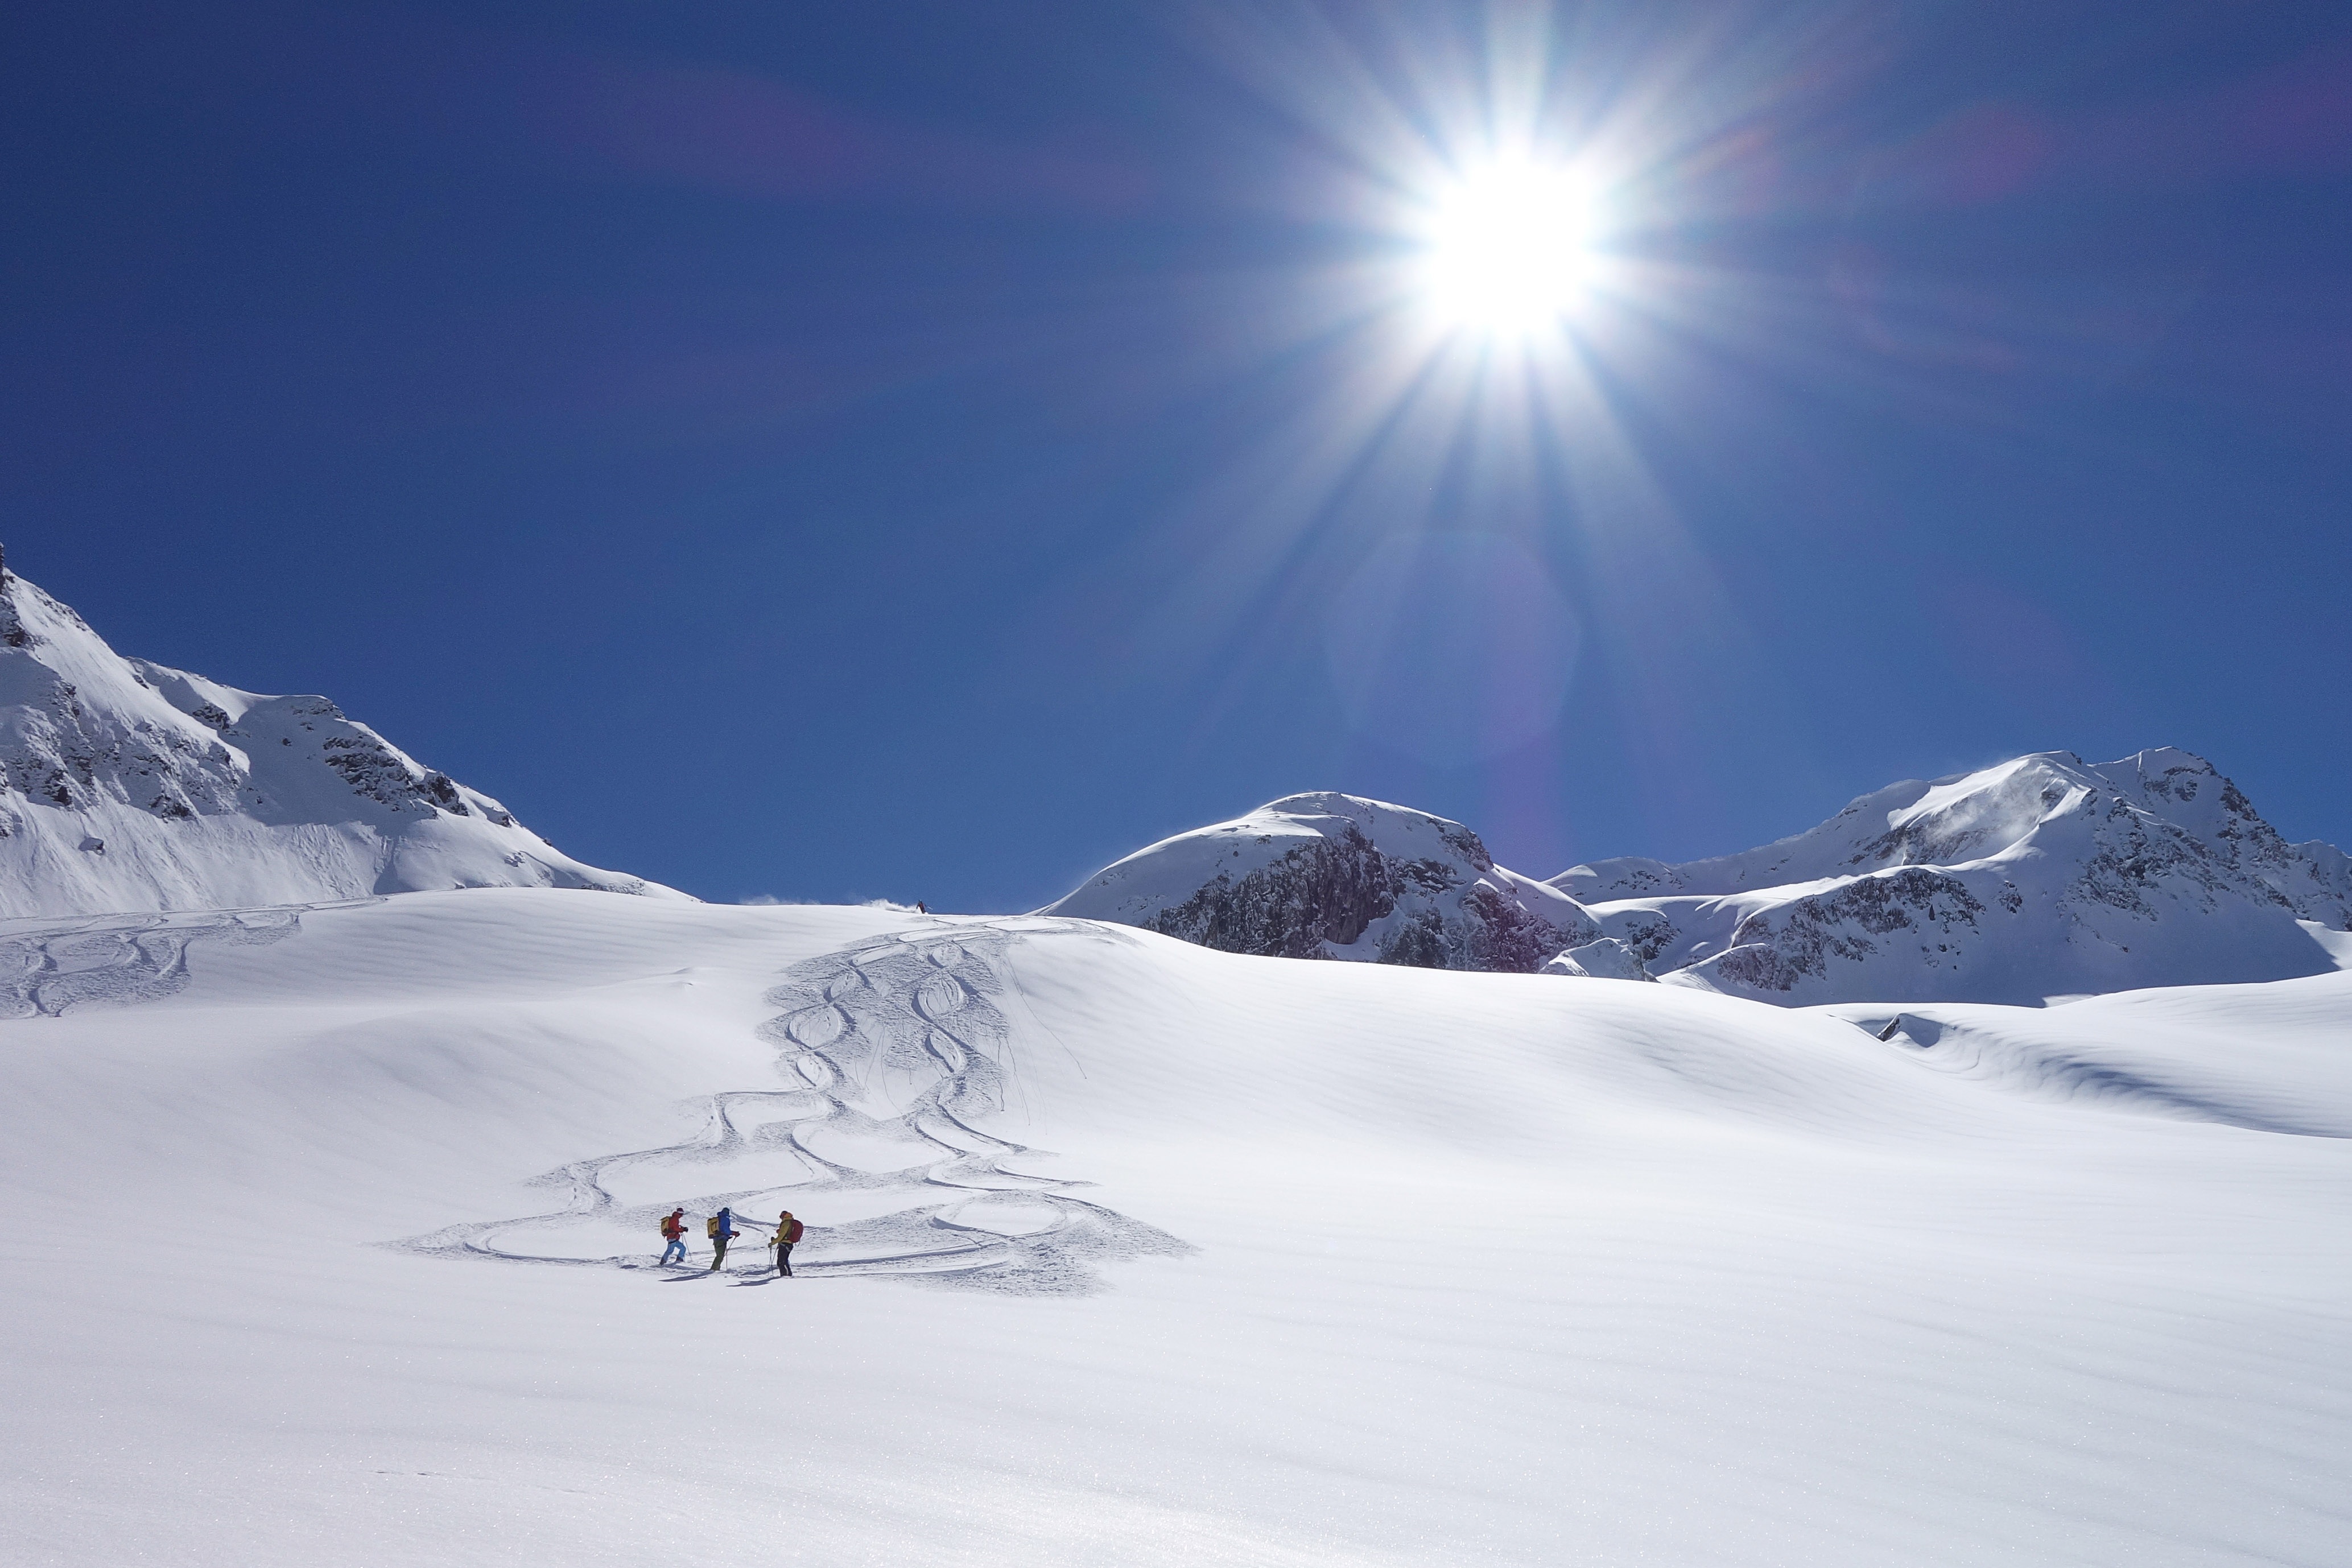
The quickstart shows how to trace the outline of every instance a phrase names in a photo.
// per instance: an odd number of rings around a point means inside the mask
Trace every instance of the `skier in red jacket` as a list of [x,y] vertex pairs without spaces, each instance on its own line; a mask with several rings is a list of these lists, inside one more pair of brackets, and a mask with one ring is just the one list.
[[661,1266],[667,1266],[673,1261],[673,1253],[676,1261],[682,1264],[686,1258],[685,1227],[683,1222],[685,1212],[681,1205],[662,1220],[660,1229],[667,1244],[660,1260]]

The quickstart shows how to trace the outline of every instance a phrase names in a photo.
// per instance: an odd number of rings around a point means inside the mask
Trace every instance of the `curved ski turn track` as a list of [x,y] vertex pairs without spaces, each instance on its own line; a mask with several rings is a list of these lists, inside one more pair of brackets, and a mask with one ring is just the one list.
[[187,952],[194,944],[262,945],[297,933],[306,909],[352,907],[377,900],[357,900],[339,903],[241,910],[97,915],[61,923],[43,917],[35,928],[0,936],[0,1017],[57,1016],[72,1007],[95,1003],[132,1004],[170,996],[188,984]]
[[[699,1133],[677,1144],[583,1158],[537,1179],[564,1193],[563,1206],[540,1215],[456,1226],[395,1244],[418,1253],[529,1262],[654,1269],[659,1218],[682,1202],[695,1256],[677,1279],[708,1273],[700,1218],[731,1207],[740,1234],[727,1272],[744,1282],[772,1276],[762,1239],[786,1207],[807,1227],[793,1259],[795,1276],[885,1275],[1015,1294],[1073,1293],[1096,1289],[1097,1262],[1193,1250],[1180,1239],[1075,1194],[1088,1184],[1036,1172],[1051,1155],[981,1130],[1019,1090],[1017,1048],[1006,1005],[1020,1005],[1003,955],[1024,933],[1073,931],[1079,922],[1020,917],[979,923],[937,920],[908,933],[876,938],[793,966],[765,999],[780,1010],[760,1031],[776,1047],[782,1086],[709,1095]],[[644,1245],[619,1255],[602,1249],[631,1234]]]
[[[2352,974],[2114,995],[2039,1009],[1908,1002],[1783,1009],[1680,987],[1241,957],[1093,921],[685,904],[572,891],[493,889],[401,895],[353,908],[0,922],[0,1099],[15,1114],[0,1150],[0,1310],[26,1351],[0,1381],[0,1559],[86,1568],[144,1560],[215,1568],[542,1563],[949,1563],[971,1568],[1588,1568],[1645,1562],[1733,1568],[2338,1568],[2352,1533]],[[810,1226],[792,1280],[775,1279],[760,1233],[787,1205]],[[700,1219],[725,1202],[744,1214],[734,1269],[713,1274]],[[691,1207],[689,1266],[659,1269],[657,1215]]]

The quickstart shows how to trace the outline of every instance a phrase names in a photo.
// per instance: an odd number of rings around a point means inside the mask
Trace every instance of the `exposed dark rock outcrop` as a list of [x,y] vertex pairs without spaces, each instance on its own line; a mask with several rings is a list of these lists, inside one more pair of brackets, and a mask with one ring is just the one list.
[[1930,944],[1948,956],[1965,927],[1972,935],[1985,907],[1958,879],[1932,871],[1910,868],[1853,881],[1832,892],[1797,900],[1748,918],[1735,930],[1730,949],[1712,962],[1720,978],[1748,989],[1788,992],[1802,978],[1825,976],[1832,959],[1860,961],[1880,951],[1876,941],[1899,932],[1913,936],[1932,932],[1922,943],[1922,963],[1936,964],[1924,952]]
[[1562,949],[1599,934],[1575,901],[1496,864],[1476,834],[1460,823],[1353,796],[1326,793],[1286,797],[1244,818],[1166,840],[1118,863],[1054,906],[1054,913],[1120,921],[1219,950],[1267,956],[1356,959],[1415,967],[1523,973],[1537,971]]
[[1160,911],[1145,922],[1148,929],[1224,952],[1297,958],[1318,957],[1325,942],[1343,946],[1356,942],[1373,921],[1388,917],[1395,908],[1397,880],[1390,863],[1351,823],[1339,836],[1309,839],[1236,880],[1223,871],[1178,906]]

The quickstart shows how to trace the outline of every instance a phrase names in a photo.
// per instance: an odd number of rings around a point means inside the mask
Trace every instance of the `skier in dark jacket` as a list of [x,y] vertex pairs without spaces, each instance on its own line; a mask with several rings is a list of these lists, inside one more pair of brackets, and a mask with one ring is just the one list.
[[714,1259],[710,1267],[710,1271],[718,1271],[722,1268],[729,1243],[738,1235],[731,1224],[731,1208],[721,1208],[711,1223],[709,1234],[714,1243]]

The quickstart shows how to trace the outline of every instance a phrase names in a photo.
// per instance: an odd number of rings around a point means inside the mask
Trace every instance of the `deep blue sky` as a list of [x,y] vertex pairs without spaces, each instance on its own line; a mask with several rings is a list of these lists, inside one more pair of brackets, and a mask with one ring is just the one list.
[[1559,12],[1552,131],[1613,139],[1629,214],[1612,243],[1645,284],[1583,322],[1580,404],[1528,408],[1497,375],[1484,397],[1382,404],[1396,333],[1334,316],[1398,251],[1365,216],[1370,126],[1465,113],[1482,8],[1080,4],[121,5],[15,8],[0,52],[6,242],[0,253],[0,531],[12,565],[80,608],[120,648],[263,690],[323,691],[424,760],[499,796],[569,852],[716,898],[925,899],[950,909],[1026,908],[1136,845],[1298,789],[1340,787],[1461,817],[1531,874],[1604,855],[1727,852],[1810,826],[1863,790],[2043,748],[2104,758],[2168,742],[2210,754],[2288,835],[2352,842],[2346,615],[2352,539],[2352,13],[2320,4],[1601,6]]

